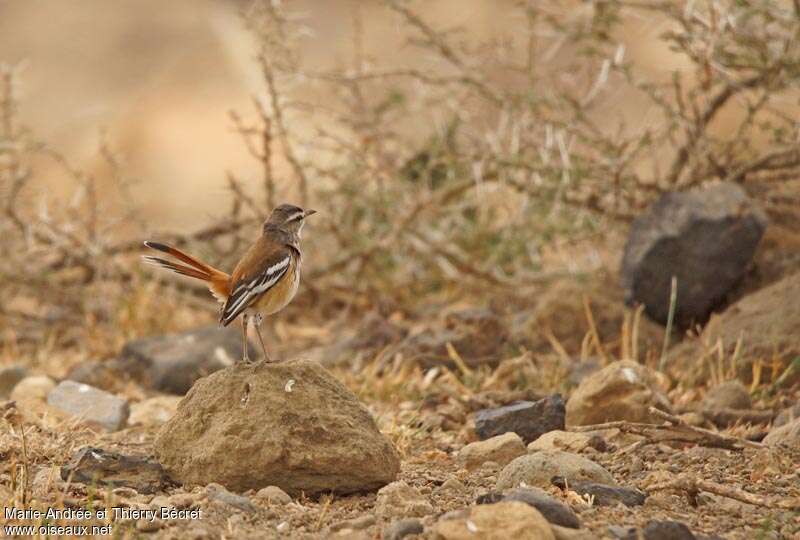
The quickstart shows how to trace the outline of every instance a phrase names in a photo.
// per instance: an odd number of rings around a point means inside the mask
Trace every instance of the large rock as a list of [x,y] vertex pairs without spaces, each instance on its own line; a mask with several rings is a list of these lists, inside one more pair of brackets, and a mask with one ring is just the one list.
[[[121,353],[120,358],[111,362],[111,368],[132,378],[147,388],[162,392],[181,395],[185,394],[198,379],[240,361],[242,356],[241,332],[233,327],[222,328],[217,326],[210,326],[174,335],[166,335],[142,338],[127,343]],[[251,346],[250,351],[251,357],[257,356],[255,350]]]
[[433,538],[445,540],[472,540],[478,538],[486,540],[504,540],[508,539],[531,540],[555,540],[555,537],[547,521],[538,510],[524,503],[516,501],[470,507],[468,514],[461,518],[442,520],[436,523],[433,529]]
[[648,422],[652,420],[648,408],[652,406],[665,410],[670,410],[670,404],[659,388],[656,375],[646,367],[635,362],[626,360],[614,362],[586,378],[571,395],[566,406],[566,424],[572,426],[598,424],[612,421],[625,420],[635,422]]
[[173,478],[184,484],[205,484],[216,482],[233,491],[241,491],[275,485],[291,494],[329,492],[348,493],[376,489],[394,480],[399,471],[399,458],[390,441],[379,432],[371,415],[352,393],[318,364],[305,360],[293,360],[281,363],[254,365],[237,364],[199,380],[181,402],[174,417],[163,426],[155,442],[156,456]]
[[107,431],[116,431],[125,427],[129,414],[129,405],[126,400],[104,391],[85,384],[67,380],[60,383],[48,393],[47,400],[48,405],[61,412],[78,419],[87,425]]
[[[748,295],[726,309],[723,313],[712,316],[698,339],[684,342],[670,352],[668,365],[671,373],[680,380],[688,384],[694,384],[707,381],[710,362],[700,362],[699,358],[706,354],[709,344],[721,343],[725,357],[732,357],[737,350],[737,376],[748,383],[752,376],[752,362],[758,358],[780,361],[783,369],[791,364],[800,354],[800,302],[789,300],[800,298],[800,273],[796,273],[758,291]],[[783,384],[790,385],[800,379],[800,369],[795,368],[793,372]]]
[[498,408],[480,410],[475,413],[475,430],[480,439],[488,439],[509,432],[513,432],[520,436],[527,444],[543,434],[553,430],[563,430],[565,426],[565,406],[562,398],[558,393],[534,402],[522,401]]
[[767,224],[767,217],[747,196],[740,186],[730,183],[721,183],[704,189],[664,194],[642,215],[633,222],[625,249],[621,270],[621,278],[627,301],[644,304],[646,313],[657,322],[666,323],[668,317],[672,276],[677,277],[677,305],[674,319],[680,327],[689,327],[696,322],[704,322],[746,272]]
[[496,487],[499,491],[519,487],[523,484],[543,488],[550,487],[553,477],[563,477],[570,483],[583,480],[596,482],[609,485],[617,485],[612,475],[600,465],[586,458],[576,454],[555,450],[546,450],[516,458],[501,471],[497,478]]

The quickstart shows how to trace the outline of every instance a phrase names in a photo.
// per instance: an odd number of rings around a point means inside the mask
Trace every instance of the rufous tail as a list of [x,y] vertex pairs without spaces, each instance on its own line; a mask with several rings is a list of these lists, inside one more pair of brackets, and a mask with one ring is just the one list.
[[142,256],[146,263],[161,267],[182,275],[202,280],[206,282],[211,293],[222,303],[226,300],[230,292],[230,277],[227,273],[220,271],[174,247],[161,243],[149,241],[145,241],[144,246],[168,254],[186,264],[182,264],[158,257],[152,256]]

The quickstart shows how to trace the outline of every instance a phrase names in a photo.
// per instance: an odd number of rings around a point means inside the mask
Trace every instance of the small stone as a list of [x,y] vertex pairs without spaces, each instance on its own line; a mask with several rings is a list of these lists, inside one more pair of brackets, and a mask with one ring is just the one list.
[[119,487],[130,487],[140,493],[151,494],[163,489],[169,482],[165,473],[160,464],[143,457],[120,454],[93,447],[83,447],[74,453],[68,464],[61,467],[61,479],[65,481],[80,482],[88,485],[99,483]]
[[599,451],[607,451],[607,446],[604,439],[599,435],[595,433],[581,432],[571,432],[559,430],[555,430],[544,434],[527,446],[527,451],[532,452],[543,450],[562,450],[572,452],[579,452],[589,448],[593,448]]
[[374,525],[376,521],[374,515],[366,515],[353,519],[343,521],[333,524],[330,528],[332,532],[341,531],[346,529],[353,530],[361,530],[366,529]]
[[556,476],[565,477],[570,484],[580,480],[591,481],[611,485],[617,484],[612,475],[602,467],[589,459],[576,454],[555,450],[546,450],[516,458],[503,469],[499,475],[496,484],[498,490],[532,486],[546,488],[551,485],[551,479]]
[[769,446],[785,446],[797,448],[800,447],[800,418],[799,418],[779,427],[773,427],[763,440],[763,443]]
[[135,489],[128,487],[121,487],[113,488],[112,493],[117,496],[130,499],[138,496],[139,494]]
[[478,498],[478,504],[492,504],[505,501],[519,501],[534,507],[545,517],[549,523],[575,529],[582,527],[579,519],[569,507],[554,498],[544,491],[538,488],[529,487],[509,490],[503,493],[491,493]]
[[463,492],[466,488],[464,484],[461,481],[454,477],[450,477],[440,486],[438,487],[437,491],[441,493],[450,491],[456,493]]
[[529,505],[515,501],[494,504],[471,507],[467,516],[463,518],[444,520],[440,519],[433,527],[434,537],[443,540],[473,540],[477,538],[488,540],[504,540],[512,538],[516,540],[556,540],[549,524],[539,511]]
[[581,529],[577,529],[564,527],[551,523],[551,529],[554,534],[556,540],[596,540],[596,535],[589,531]]
[[16,408],[30,421],[34,421],[44,415],[49,409],[46,404],[47,395],[55,386],[55,382],[50,378],[46,376],[29,376],[18,382],[11,392],[10,399],[16,402]]
[[55,409],[77,418],[87,425],[111,432],[124,428],[129,415],[129,406],[127,401],[107,392],[82,383],[67,380],[62,382],[48,394],[47,403]]
[[136,525],[136,529],[140,532],[146,533],[155,532],[161,529],[164,524],[162,520],[158,518],[152,520],[146,519],[141,519],[137,520]]
[[11,365],[0,368],[0,399],[7,399],[11,394],[15,386],[21,381],[28,376],[28,371],[23,365]]
[[494,462],[500,465],[505,465],[515,458],[526,453],[526,449],[522,440],[516,433],[511,432],[493,437],[486,440],[471,443],[463,447],[459,452],[457,458],[457,462],[468,470],[473,470],[488,462]]
[[175,396],[158,396],[130,404],[130,415],[128,423],[133,426],[138,425],[149,427],[155,427],[160,426],[167,422],[176,412],[178,404],[182,398]]
[[403,481],[395,481],[385,486],[378,491],[375,508],[377,514],[382,517],[386,518],[401,517],[423,517],[434,512],[431,505],[420,492]]
[[643,535],[645,540],[696,540],[695,536],[687,526],[679,522],[664,520],[652,520],[643,528]]
[[255,512],[257,507],[245,496],[235,494],[230,492],[222,486],[216,483],[212,483],[206,486],[206,492],[210,501],[217,501],[246,512]]
[[529,443],[548,431],[557,430],[563,430],[565,426],[565,408],[563,398],[557,393],[535,402],[527,401],[521,401],[500,408],[479,410],[475,414],[475,430],[480,439],[485,440],[509,432],[513,432],[520,436],[525,443]]
[[280,488],[276,486],[268,486],[261,489],[255,495],[256,500],[263,501],[269,504],[284,505],[292,502],[292,498]]
[[180,493],[169,496],[168,499],[170,506],[180,509],[190,508],[196,505],[198,501],[198,497],[196,495],[189,493]]
[[424,530],[422,523],[419,519],[409,518],[405,519],[401,519],[393,522],[385,529],[382,536],[383,540],[401,540],[409,535],[422,534]]
[[617,486],[605,485],[600,483],[581,481],[567,482],[562,478],[558,477],[553,479],[552,483],[562,489],[568,489],[582,495],[586,495],[590,496],[594,506],[615,506],[620,503],[630,507],[644,505],[647,495],[637,490]]
[[670,405],[667,399],[660,391],[657,378],[653,371],[645,366],[628,360],[614,362],[585,379],[571,395],[566,406],[566,424],[572,426],[589,425],[622,420],[634,422],[645,422],[658,421],[651,417],[648,408],[652,406],[664,410],[670,411]]
[[727,381],[708,390],[703,400],[704,407],[711,410],[718,409],[748,409],[752,407],[752,403],[750,395],[746,387],[738,380]]

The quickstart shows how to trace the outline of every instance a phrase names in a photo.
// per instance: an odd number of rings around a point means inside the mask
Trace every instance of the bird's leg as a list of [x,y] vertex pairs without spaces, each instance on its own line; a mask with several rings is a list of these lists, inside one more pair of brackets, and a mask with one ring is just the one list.
[[248,326],[248,316],[245,312],[241,315],[242,325],[242,332],[243,354],[242,360],[245,364],[250,362],[248,350],[247,332]]
[[254,326],[261,345],[264,356],[264,361],[268,363],[272,362],[267,352],[264,341],[262,335],[260,331],[260,326],[263,321],[263,316],[258,312],[254,317]]

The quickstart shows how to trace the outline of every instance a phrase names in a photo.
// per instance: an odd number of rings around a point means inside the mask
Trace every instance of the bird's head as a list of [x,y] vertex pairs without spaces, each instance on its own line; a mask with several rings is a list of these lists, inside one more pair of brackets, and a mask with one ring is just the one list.
[[274,209],[269,217],[264,224],[264,228],[270,227],[275,227],[299,236],[303,227],[305,218],[317,212],[311,209],[303,209],[297,206],[289,204],[281,204]]

